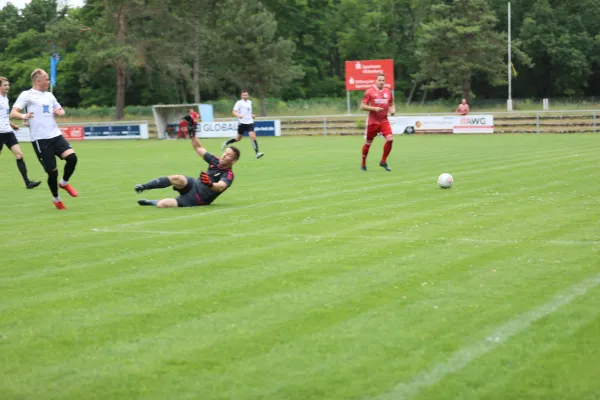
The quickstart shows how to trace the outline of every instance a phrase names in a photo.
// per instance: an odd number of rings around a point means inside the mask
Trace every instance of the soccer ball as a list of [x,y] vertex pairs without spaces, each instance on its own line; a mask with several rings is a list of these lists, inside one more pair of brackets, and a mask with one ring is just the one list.
[[437,183],[438,181],[438,185],[442,188],[450,188],[452,185],[454,180],[453,179],[452,175],[448,173],[442,173],[438,178]]

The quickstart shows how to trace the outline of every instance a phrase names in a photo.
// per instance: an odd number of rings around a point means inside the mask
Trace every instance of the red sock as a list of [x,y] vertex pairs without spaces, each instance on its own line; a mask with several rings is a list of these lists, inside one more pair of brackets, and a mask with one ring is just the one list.
[[381,162],[386,162],[389,155],[392,149],[392,147],[393,141],[386,141],[386,142],[384,145],[383,154]]
[[361,166],[365,166],[366,165],[366,161],[370,147],[370,145],[368,144],[364,144],[362,150],[362,162]]

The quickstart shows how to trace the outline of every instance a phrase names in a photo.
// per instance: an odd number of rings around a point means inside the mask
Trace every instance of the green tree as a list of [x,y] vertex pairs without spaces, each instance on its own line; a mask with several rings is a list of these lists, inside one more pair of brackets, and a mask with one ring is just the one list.
[[10,39],[13,38],[22,31],[21,25],[22,18],[17,8],[11,3],[9,3],[0,10],[0,53],[3,53],[7,46]]
[[506,84],[506,35],[494,30],[497,24],[497,19],[486,0],[453,0],[451,4],[436,4],[431,7],[431,19],[423,25],[418,33],[416,54],[419,61],[420,69],[416,79],[428,82],[427,87],[447,89],[451,94],[460,94],[465,98],[470,99],[472,78],[476,75],[484,76],[490,84],[495,86]]
[[338,0],[263,0],[265,5],[269,11],[273,13],[277,23],[276,35],[290,40],[295,44],[294,62],[299,65],[304,73],[304,77],[287,85],[281,92],[284,99],[310,97],[342,96],[344,83],[340,73],[342,67],[337,38],[339,22],[337,8]]
[[167,74],[184,65],[176,59],[178,53],[172,43],[173,38],[169,34],[169,25],[172,20],[168,2],[157,0],[89,0],[85,7],[99,10],[99,16],[79,48],[89,64],[87,81],[93,81],[95,75],[101,72],[104,67],[112,68],[115,74],[116,88],[115,99],[116,119],[123,119],[127,88],[130,83],[128,79],[136,70],[145,67],[160,65],[164,67],[163,74]]
[[47,24],[55,19],[59,16],[57,2],[56,0],[32,0],[22,9],[22,14],[21,31],[23,31],[32,29],[38,32],[44,32]]
[[302,77],[303,73],[300,67],[293,62],[294,44],[291,40],[275,37],[277,25],[273,15],[259,2],[240,2],[236,0],[224,0],[218,5],[219,13],[220,29],[213,38],[213,43],[219,43],[219,51],[216,64],[223,74],[224,79],[232,83],[238,88],[246,88],[258,92],[261,108],[261,115],[266,115],[266,105],[265,100],[266,94],[279,94],[282,88],[297,79]]
[[[547,0],[537,0],[524,20],[520,35],[525,51],[532,56],[536,64],[530,77],[542,96],[547,97],[558,95],[579,95],[583,93],[590,77],[593,73],[593,63],[599,59],[597,54],[599,39],[593,35],[598,35],[597,23],[591,23],[585,13],[591,12],[600,17],[600,6],[598,1],[588,1],[584,3],[552,6]],[[591,35],[587,29],[594,29]],[[587,27],[584,22],[587,18]]]

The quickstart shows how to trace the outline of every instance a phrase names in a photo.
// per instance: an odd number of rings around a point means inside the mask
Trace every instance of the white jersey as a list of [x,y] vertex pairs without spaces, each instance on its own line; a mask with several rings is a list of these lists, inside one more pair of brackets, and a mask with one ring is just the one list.
[[10,125],[9,117],[10,109],[9,104],[8,97],[0,95],[0,133],[6,133],[14,131]]
[[17,108],[23,111],[32,112],[33,116],[29,121],[29,125],[31,140],[34,141],[56,137],[62,134],[56,122],[53,112],[53,110],[62,108],[54,96],[51,92],[43,92],[31,89],[21,93],[12,107]]
[[237,120],[241,124],[253,124],[252,109],[252,100],[238,100],[235,104],[233,111],[237,111],[236,112],[243,117]]

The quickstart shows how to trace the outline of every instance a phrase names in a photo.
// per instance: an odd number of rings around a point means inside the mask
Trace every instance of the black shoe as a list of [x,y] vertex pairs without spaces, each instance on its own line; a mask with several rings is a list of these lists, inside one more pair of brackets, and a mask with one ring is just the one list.
[[156,206],[157,202],[158,201],[152,200],[140,199],[142,200],[138,200],[138,204],[142,206]]
[[360,167],[361,171],[367,172],[365,171],[367,171],[367,167],[366,166],[362,166]]
[[32,189],[35,188],[41,184],[41,181],[30,181],[26,184],[26,188],[28,189]]
[[134,189],[137,194],[138,194],[142,193],[145,189],[145,188],[143,184],[136,184],[135,186],[134,184]]
[[385,169],[387,171],[391,171],[391,169],[388,165],[387,162],[380,162],[379,165]]

